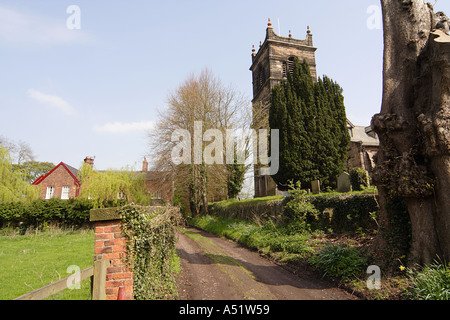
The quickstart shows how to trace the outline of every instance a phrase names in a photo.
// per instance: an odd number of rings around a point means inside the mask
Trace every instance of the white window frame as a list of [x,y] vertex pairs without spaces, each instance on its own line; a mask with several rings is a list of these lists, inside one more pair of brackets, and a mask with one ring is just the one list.
[[61,195],[61,199],[66,200],[70,199],[69,198],[70,192],[70,186],[63,186],[62,189]]
[[48,186],[47,189],[46,196],[46,200],[51,199],[54,197],[55,187],[53,186]]

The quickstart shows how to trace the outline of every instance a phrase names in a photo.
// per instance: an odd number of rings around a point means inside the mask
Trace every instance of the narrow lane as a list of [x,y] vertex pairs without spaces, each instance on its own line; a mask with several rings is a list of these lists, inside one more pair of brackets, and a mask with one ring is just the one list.
[[293,274],[272,262],[262,257],[257,253],[242,247],[236,243],[192,228],[187,228],[184,233],[180,233],[177,245],[177,250],[181,260],[182,269],[179,278],[179,295],[178,299],[183,300],[352,300],[356,298],[348,293],[332,286],[328,282]]

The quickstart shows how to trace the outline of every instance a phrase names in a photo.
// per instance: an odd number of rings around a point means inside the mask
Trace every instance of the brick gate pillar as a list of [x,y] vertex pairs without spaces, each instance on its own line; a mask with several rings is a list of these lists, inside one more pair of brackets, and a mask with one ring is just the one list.
[[105,209],[92,209],[90,212],[90,221],[94,222],[95,230],[95,250],[94,261],[101,260],[110,260],[111,264],[107,269],[106,276],[105,291],[107,300],[117,300],[120,287],[124,287],[126,299],[133,300],[133,274],[125,265],[124,260],[126,254],[126,239],[121,231],[121,217],[116,208],[107,208]]

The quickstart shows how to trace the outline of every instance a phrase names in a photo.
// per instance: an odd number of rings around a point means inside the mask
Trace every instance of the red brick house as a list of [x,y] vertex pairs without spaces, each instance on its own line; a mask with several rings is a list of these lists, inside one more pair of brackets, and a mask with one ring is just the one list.
[[53,198],[64,199],[77,198],[79,193],[81,182],[77,179],[78,170],[62,162],[45,175],[43,175],[33,182],[32,185],[39,186],[41,189],[40,199],[51,199]]
[[[40,198],[46,200],[54,198],[63,199],[68,199],[77,198],[80,192],[81,182],[78,178],[78,170],[63,162],[61,162],[46,174],[41,176],[31,184],[41,188]],[[173,202],[173,182],[168,176],[166,172],[148,171],[148,163],[144,157],[142,171],[136,172],[139,174],[143,174],[145,183],[146,189],[154,204],[171,203]],[[84,162],[92,166],[94,163],[94,158],[90,157],[85,157]]]

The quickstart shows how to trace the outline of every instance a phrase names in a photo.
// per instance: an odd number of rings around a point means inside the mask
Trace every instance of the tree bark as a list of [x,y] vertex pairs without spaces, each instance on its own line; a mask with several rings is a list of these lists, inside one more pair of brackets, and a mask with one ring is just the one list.
[[[381,0],[383,13],[384,37],[383,96],[381,112],[373,117],[372,124],[380,139],[380,150],[377,156],[373,178],[379,190],[381,205],[379,216],[383,231],[392,229],[388,211],[383,205],[389,198],[404,198],[411,222],[412,241],[408,260],[410,264],[427,264],[438,258],[450,261],[450,90],[450,37],[444,32],[448,32],[448,20],[443,13],[434,14],[432,7],[423,0]],[[385,244],[382,231],[380,242]]]

